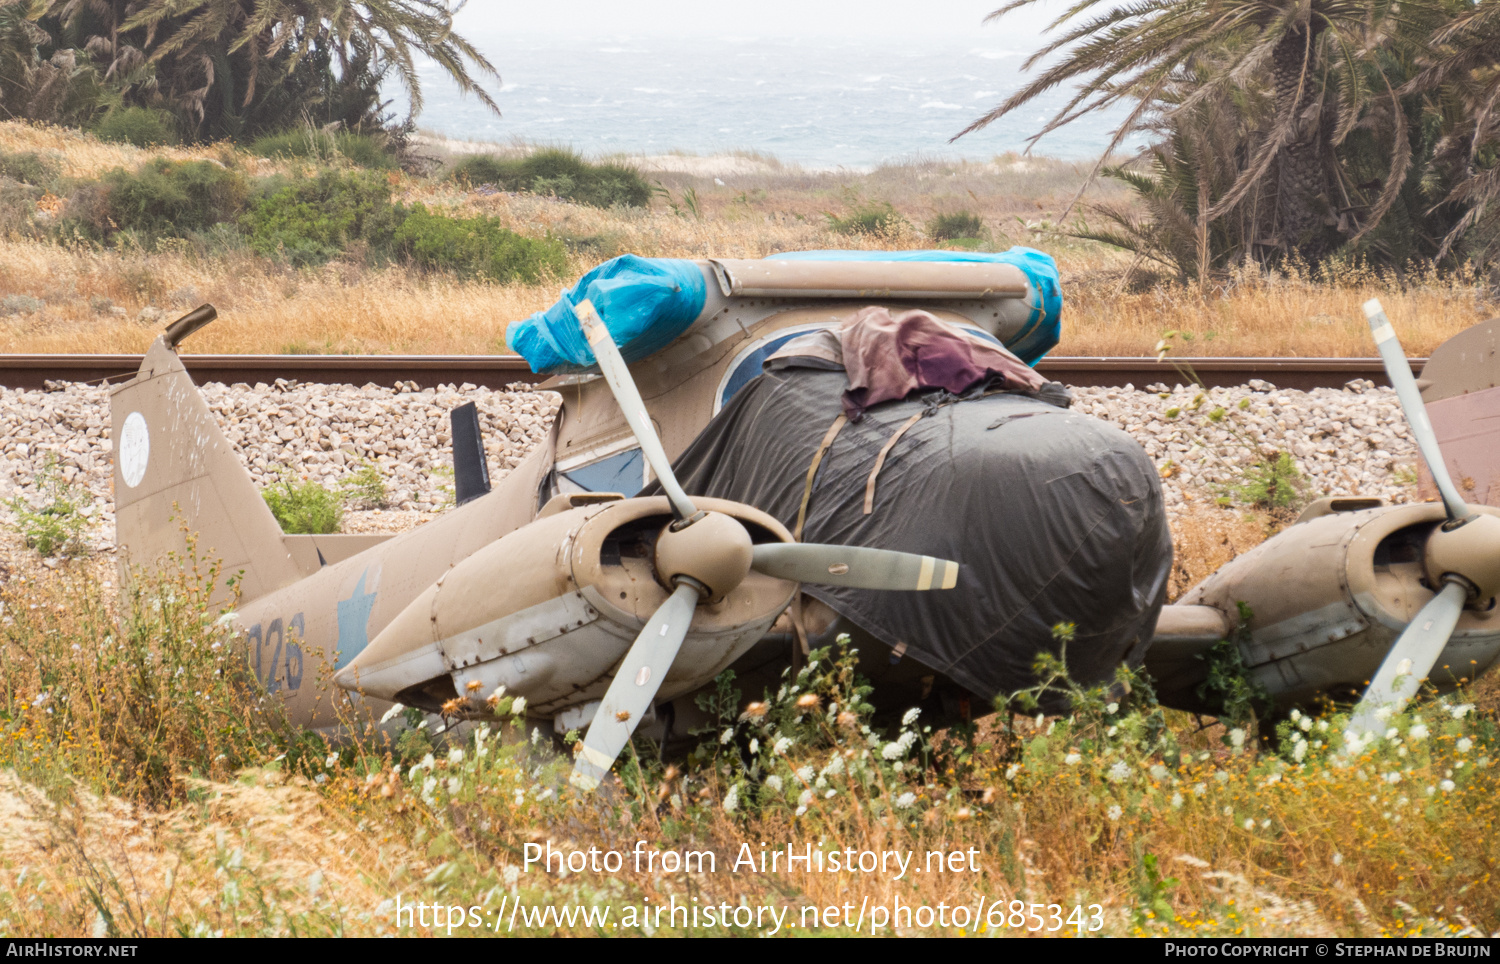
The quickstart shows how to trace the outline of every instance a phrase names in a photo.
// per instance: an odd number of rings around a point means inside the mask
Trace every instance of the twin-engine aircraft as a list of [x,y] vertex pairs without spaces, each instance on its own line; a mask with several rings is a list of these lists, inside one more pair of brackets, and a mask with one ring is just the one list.
[[1067,411],[1066,398],[980,386],[962,393],[928,392],[871,406],[857,420],[838,413],[846,369],[815,344],[807,356],[783,355],[871,307],[921,311],[961,338],[1015,345],[1036,333],[1042,294],[1030,276],[1009,264],[807,260],[698,262],[708,293],[698,316],[666,348],[628,365],[591,302],[571,306],[600,373],[548,382],[564,399],[558,426],[521,464],[490,487],[475,421],[453,423],[459,507],[399,536],[284,535],[178,359],[178,344],[215,317],[208,305],[176,321],[150,348],[136,377],[112,390],[117,539],[123,563],[146,567],[184,549],[188,531],[233,574],[249,665],[299,724],[324,728],[336,722],[320,667],[374,716],[396,702],[449,716],[479,715],[497,687],[525,698],[531,720],[586,732],[572,780],[594,788],[638,727],[665,742],[682,736],[695,711],[690,696],[732,667],[744,683],[771,682],[801,654],[845,631],[857,638],[876,706],[892,714],[919,703],[943,721],[975,716],[1028,682],[1036,653],[1057,648],[1053,625],[1075,624],[1067,660],[1080,682],[1106,681],[1119,663],[1151,668],[1167,704],[1214,712],[1201,690],[1204,651],[1234,630],[1241,601],[1255,614],[1238,636],[1245,665],[1284,709],[1364,695],[1359,721],[1410,697],[1427,671],[1443,686],[1486,669],[1500,650],[1492,597],[1500,585],[1500,512],[1458,498],[1389,324],[1373,323],[1387,367],[1444,498],[1440,505],[1380,506],[1356,499],[1322,500],[1289,530],[1228,565],[1173,606],[1163,605],[1171,556],[1159,483],[1149,457],[1116,427]]

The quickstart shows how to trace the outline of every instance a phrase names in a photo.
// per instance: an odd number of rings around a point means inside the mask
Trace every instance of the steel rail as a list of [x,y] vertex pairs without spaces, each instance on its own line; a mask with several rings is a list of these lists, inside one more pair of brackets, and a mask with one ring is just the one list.
[[[278,378],[312,383],[393,386],[400,382],[426,388],[448,383],[499,389],[516,382],[536,383],[544,380],[517,355],[236,355],[188,354],[181,356],[188,371],[198,382],[273,384]],[[1378,385],[1389,385],[1380,358],[1293,358],[1207,357],[1160,360],[1154,357],[1106,357],[1052,356],[1037,363],[1037,370],[1051,379],[1079,387],[1112,387],[1191,384],[1195,377],[1208,387],[1238,386],[1256,378],[1286,389],[1340,388],[1353,379],[1367,379]],[[31,354],[0,354],[0,388],[41,390],[49,383],[118,381],[133,374],[141,363],[141,355]],[[1426,358],[1409,359],[1415,374],[1420,372]]]

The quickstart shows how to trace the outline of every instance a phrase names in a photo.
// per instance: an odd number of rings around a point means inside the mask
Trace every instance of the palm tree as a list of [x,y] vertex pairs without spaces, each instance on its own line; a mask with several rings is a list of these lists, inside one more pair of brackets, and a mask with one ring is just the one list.
[[[1209,219],[1223,216],[1274,171],[1276,219],[1273,236],[1261,240],[1315,262],[1342,240],[1359,238],[1378,222],[1394,200],[1412,156],[1403,130],[1395,132],[1394,149],[1379,198],[1361,217],[1348,218],[1347,185],[1343,183],[1332,151],[1381,97],[1399,108],[1386,112],[1399,126],[1405,117],[1397,104],[1400,81],[1370,68],[1370,52],[1380,46],[1417,47],[1441,16],[1438,0],[1140,0],[1093,14],[1106,0],[1079,0],[1048,29],[1064,31],[1024,63],[1027,70],[1058,53],[1061,57],[1015,94],[960,132],[959,137],[999,119],[1062,83],[1078,81],[1077,92],[1030,142],[1086,114],[1122,104],[1132,105],[1094,170],[1096,175],[1127,135],[1152,123],[1165,124],[1229,89],[1258,87],[1268,75],[1275,110],[1231,187],[1207,211]],[[1173,84],[1208,63],[1215,69],[1190,96],[1164,100]],[[1000,18],[1037,0],[1013,0],[986,19]],[[1341,212],[1347,230],[1342,238],[1337,228]],[[1089,18],[1064,30],[1064,25],[1087,14]]]
[[[106,78],[124,89],[128,101],[165,106],[212,135],[240,135],[244,126],[263,126],[248,115],[276,115],[281,127],[296,120],[297,111],[308,106],[305,86],[321,84],[324,90],[342,83],[365,87],[374,108],[380,79],[390,70],[408,94],[412,116],[421,110],[422,94],[416,63],[419,54],[437,62],[459,86],[498,114],[498,107],[477,78],[500,81],[494,66],[467,40],[453,32],[453,17],[463,5],[440,0],[48,0],[47,26],[54,26],[58,45],[82,48],[103,65]],[[270,96],[272,91],[296,78],[298,89],[290,98]]]
[[1461,240],[1467,239],[1470,248],[1483,255],[1500,243],[1500,0],[1481,0],[1433,37],[1434,55],[1428,67],[1408,85],[1441,105],[1457,103],[1433,163],[1452,186],[1444,201],[1464,210],[1443,240],[1441,254],[1446,255]]

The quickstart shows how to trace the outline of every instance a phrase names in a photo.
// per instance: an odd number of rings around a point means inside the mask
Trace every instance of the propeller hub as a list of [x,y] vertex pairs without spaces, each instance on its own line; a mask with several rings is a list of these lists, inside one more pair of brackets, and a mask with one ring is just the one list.
[[1434,530],[1426,543],[1424,565],[1430,581],[1435,587],[1451,575],[1460,577],[1471,588],[1470,599],[1486,599],[1500,592],[1500,517],[1479,513],[1469,517],[1453,527],[1441,526]]
[[716,602],[738,586],[750,571],[753,555],[752,540],[745,526],[731,516],[716,512],[699,512],[699,518],[680,528],[669,525],[663,529],[656,542],[655,565],[658,576],[665,585],[674,586],[682,578],[690,579],[704,587],[705,599]]

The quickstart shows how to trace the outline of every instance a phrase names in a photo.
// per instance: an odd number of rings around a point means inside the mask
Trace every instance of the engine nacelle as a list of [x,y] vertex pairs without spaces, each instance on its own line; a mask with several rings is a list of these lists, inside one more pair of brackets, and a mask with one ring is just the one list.
[[[600,699],[629,646],[671,591],[658,580],[652,561],[658,534],[673,518],[666,497],[614,500],[546,515],[466,558],[410,603],[335,680],[343,687],[433,711],[459,697],[468,697],[467,711],[481,711],[485,697],[503,684],[509,694],[524,695],[534,714],[547,717],[564,708]],[[797,584],[751,571],[731,592],[697,607],[686,639],[658,694],[662,702],[704,685],[752,646],[790,602]],[[700,508],[738,518],[755,542],[791,541],[791,535],[773,518],[747,505],[700,497]]]
[[[1238,603],[1245,603],[1252,614],[1240,643],[1242,660],[1251,677],[1266,687],[1280,709],[1313,708],[1323,699],[1357,700],[1400,634],[1434,594],[1424,570],[1424,551],[1429,534],[1446,519],[1442,504],[1426,503],[1325,514],[1293,526],[1229,563],[1179,599],[1179,604],[1211,606],[1225,613],[1231,626],[1238,623]],[[1432,683],[1445,691],[1484,672],[1500,653],[1500,623],[1493,598],[1474,601],[1463,611],[1457,627],[1429,675]],[[1207,677],[1206,647],[1200,642],[1157,639],[1148,652],[1145,666],[1156,680],[1158,696],[1165,705],[1213,714],[1222,710],[1196,692]],[[1476,511],[1500,516],[1500,510],[1476,505]]]

